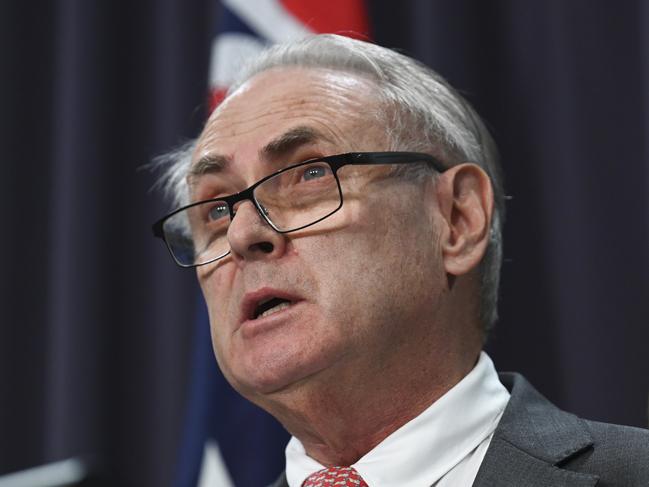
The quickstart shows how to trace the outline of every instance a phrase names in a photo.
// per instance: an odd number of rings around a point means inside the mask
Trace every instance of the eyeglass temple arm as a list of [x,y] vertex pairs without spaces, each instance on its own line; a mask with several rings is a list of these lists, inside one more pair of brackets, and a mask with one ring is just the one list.
[[354,162],[360,164],[406,164],[420,162],[425,162],[431,164],[436,171],[442,172],[447,169],[444,164],[432,155],[414,152],[373,152],[371,153],[354,153],[350,154]]

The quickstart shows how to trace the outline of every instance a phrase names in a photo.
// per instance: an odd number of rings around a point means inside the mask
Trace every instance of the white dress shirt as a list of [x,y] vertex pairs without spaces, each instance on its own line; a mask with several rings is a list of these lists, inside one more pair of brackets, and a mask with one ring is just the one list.
[[[500,382],[492,361],[485,352],[481,353],[475,368],[457,384],[419,415],[388,436],[373,449],[352,465],[370,487],[468,487],[472,485],[498,423],[508,402],[510,394]],[[308,476],[325,467],[307,455],[301,442],[293,436],[286,447],[286,474],[289,487],[300,487]]]

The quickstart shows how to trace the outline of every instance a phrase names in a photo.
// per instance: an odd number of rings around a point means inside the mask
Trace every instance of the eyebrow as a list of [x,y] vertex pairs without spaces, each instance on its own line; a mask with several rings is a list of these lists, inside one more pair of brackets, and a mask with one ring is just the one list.
[[230,162],[229,158],[225,156],[217,154],[209,154],[202,157],[193,165],[191,167],[188,173],[188,179],[192,179],[206,174],[219,172],[225,168]]
[[[323,134],[312,127],[304,126],[299,126],[289,130],[267,144],[259,151],[260,159],[272,160],[276,160],[289,155],[290,153],[303,146],[321,140],[330,141],[330,139]],[[190,169],[187,176],[190,180],[206,174],[218,173],[227,167],[231,160],[229,157],[218,154],[209,154],[200,158]]]
[[[301,125],[288,130],[278,137],[271,141],[259,150],[259,158],[273,161],[287,156],[301,147],[322,140],[329,142],[332,141],[321,132],[311,127],[305,125]],[[187,174],[187,178],[190,183],[200,177],[206,174],[215,174],[224,170],[231,163],[231,158],[220,154],[207,154],[199,159],[189,170]]]
[[304,145],[310,144],[320,140],[331,141],[320,132],[311,127],[305,126],[299,126],[289,130],[264,146],[259,152],[260,159],[265,159],[272,160],[281,158],[288,155]]

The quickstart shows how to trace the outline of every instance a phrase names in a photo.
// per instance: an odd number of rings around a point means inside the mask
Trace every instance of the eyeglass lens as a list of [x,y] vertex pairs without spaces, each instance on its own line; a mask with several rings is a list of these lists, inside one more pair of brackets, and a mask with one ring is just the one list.
[[[312,224],[330,215],[340,207],[342,201],[339,186],[331,168],[326,162],[315,161],[285,170],[266,180],[254,189],[253,194],[256,204],[265,219],[278,231],[284,233],[300,229]],[[178,263],[185,266],[198,265],[212,261],[226,255],[231,249],[226,235],[231,222],[230,211],[227,202],[217,200],[198,204],[175,214],[166,220],[163,226],[166,242]]]

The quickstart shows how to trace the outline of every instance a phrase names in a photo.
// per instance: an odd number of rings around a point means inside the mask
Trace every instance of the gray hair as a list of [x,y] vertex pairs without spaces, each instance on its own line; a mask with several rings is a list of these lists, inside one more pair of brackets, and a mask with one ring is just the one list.
[[[301,40],[270,47],[244,68],[229,89],[226,98],[252,77],[271,68],[292,66],[301,67],[325,68],[346,72],[372,80],[378,87],[377,98],[379,109],[375,114],[385,123],[391,150],[418,151],[434,154],[449,166],[469,161],[481,166],[490,177],[494,192],[495,205],[487,250],[480,266],[481,285],[480,298],[480,317],[485,333],[494,325],[498,317],[497,306],[502,254],[502,227],[504,219],[504,192],[497,148],[484,123],[464,98],[439,75],[423,64],[397,52],[366,42],[331,34],[309,36]],[[163,186],[176,204],[182,205],[188,201],[187,188],[185,179],[195,143],[191,142],[158,161],[169,165],[163,178]]]

